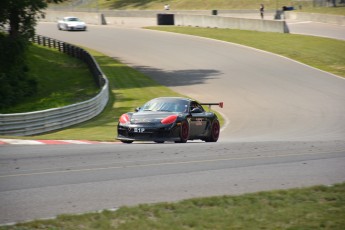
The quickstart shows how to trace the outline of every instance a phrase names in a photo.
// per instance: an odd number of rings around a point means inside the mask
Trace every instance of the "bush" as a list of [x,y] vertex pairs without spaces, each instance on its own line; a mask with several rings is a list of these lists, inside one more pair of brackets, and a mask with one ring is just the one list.
[[37,92],[37,83],[35,79],[30,77],[28,73],[28,68],[26,64],[25,54],[27,50],[28,41],[19,38],[17,39],[10,38],[8,35],[0,33],[0,109],[6,108],[11,106],[17,103],[25,98],[25,97],[33,95]]

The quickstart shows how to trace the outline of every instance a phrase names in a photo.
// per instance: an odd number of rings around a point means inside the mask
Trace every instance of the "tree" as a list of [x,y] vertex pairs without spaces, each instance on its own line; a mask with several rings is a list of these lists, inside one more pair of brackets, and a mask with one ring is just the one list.
[[37,14],[42,12],[41,10],[45,9],[49,3],[56,3],[61,2],[66,0],[0,0],[0,26],[2,27],[9,26],[9,36],[13,38],[17,38],[19,36],[27,38],[33,37],[34,33],[34,28],[37,22]]
[[35,78],[31,77],[28,72],[28,68],[26,64],[25,53],[27,46],[27,41],[18,38],[13,40],[10,36],[0,33],[0,110],[6,108],[13,106],[27,97],[33,95],[37,92],[37,83]]
[[[26,61],[26,53],[30,38],[34,37],[38,14],[43,14],[42,10],[46,8],[48,3],[58,3],[66,0],[0,0],[0,110],[12,106],[27,97],[33,95],[37,92],[37,84],[36,79],[30,77]],[[7,30],[8,34],[3,32]]]

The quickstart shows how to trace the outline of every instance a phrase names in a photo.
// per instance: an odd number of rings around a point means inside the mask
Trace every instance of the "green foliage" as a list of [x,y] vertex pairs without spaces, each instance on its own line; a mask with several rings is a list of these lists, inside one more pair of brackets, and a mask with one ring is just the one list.
[[8,30],[8,36],[0,32],[0,109],[8,107],[17,103],[26,97],[35,94],[37,90],[37,85],[36,80],[28,76],[28,68],[26,62],[26,58],[25,54],[29,39],[33,37],[35,33],[35,28],[38,13],[43,9],[47,7],[47,2],[60,2],[64,0],[0,0],[0,29],[4,30]]
[[0,109],[12,106],[20,101],[26,97],[35,94],[37,90],[37,84],[35,79],[28,76],[28,68],[26,64],[25,53],[27,46],[26,40],[20,39],[14,39],[4,34],[0,34]]
[[9,25],[9,31],[10,37],[15,38],[20,37],[28,39],[34,36],[35,30],[34,28],[36,24],[37,18],[37,13],[42,13],[41,10],[47,7],[47,3],[53,2],[58,3],[66,0],[5,0],[0,0],[0,27],[4,28],[7,25]]

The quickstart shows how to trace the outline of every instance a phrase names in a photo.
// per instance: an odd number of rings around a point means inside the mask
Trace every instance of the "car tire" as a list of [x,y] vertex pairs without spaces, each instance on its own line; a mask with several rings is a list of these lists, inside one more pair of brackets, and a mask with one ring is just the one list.
[[179,135],[180,139],[179,141],[176,141],[176,143],[186,143],[188,141],[189,137],[189,125],[187,121],[183,121],[181,124],[180,133]]
[[163,141],[158,141],[156,140],[153,142],[161,144],[165,142]]
[[121,140],[122,143],[130,144],[134,141],[129,140]]
[[218,119],[215,119],[212,123],[210,130],[209,136],[204,140],[207,142],[217,142],[219,137],[220,131],[220,125]]

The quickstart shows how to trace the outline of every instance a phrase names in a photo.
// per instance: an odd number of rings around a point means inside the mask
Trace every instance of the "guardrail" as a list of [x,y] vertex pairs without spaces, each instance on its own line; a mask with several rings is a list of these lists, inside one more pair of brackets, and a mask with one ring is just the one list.
[[90,119],[101,113],[107,104],[109,97],[109,86],[107,78],[102,72],[95,60],[88,52],[83,49],[67,43],[50,38],[37,35],[33,40],[35,43],[57,49],[58,50],[71,56],[78,58],[87,64],[97,84],[101,90],[95,97],[86,101],[59,108],[56,108],[39,111],[24,113],[4,114],[0,114],[0,135],[6,135],[21,136],[38,134],[56,130],[80,123]]

